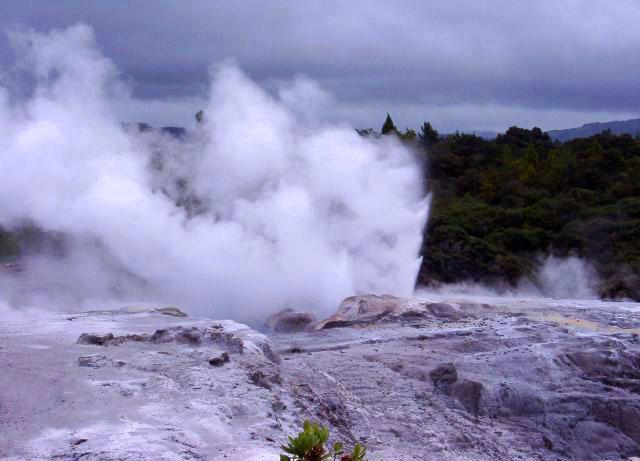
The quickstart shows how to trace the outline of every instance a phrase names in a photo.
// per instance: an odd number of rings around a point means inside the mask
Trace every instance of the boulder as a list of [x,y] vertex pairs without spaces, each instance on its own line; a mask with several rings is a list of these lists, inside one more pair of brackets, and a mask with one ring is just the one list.
[[451,363],[446,363],[438,366],[429,373],[434,389],[449,395],[451,389],[451,385],[455,383],[458,379],[457,368]]
[[502,383],[493,391],[488,391],[486,408],[486,412],[492,416],[510,417],[517,416],[525,416],[542,415],[546,413],[546,405],[542,395],[526,385],[510,383],[511,384]]
[[459,304],[453,303],[430,302],[413,299],[400,298],[389,295],[380,296],[371,294],[347,297],[341,304],[336,313],[332,316],[311,326],[311,329],[316,330],[340,327],[374,322],[383,320],[387,321],[414,319],[440,319],[449,320],[472,316],[468,309],[462,310]]
[[208,362],[211,365],[216,367],[220,367],[229,362],[230,361],[230,357],[228,353],[227,352],[223,352],[220,356],[209,359]]
[[169,306],[171,307],[157,308],[154,310],[160,314],[183,318],[189,316],[178,308],[173,306]]
[[312,313],[295,311],[293,309],[287,308],[269,317],[266,321],[266,326],[269,330],[280,333],[290,333],[303,331],[309,325],[316,320],[314,315]]
[[78,339],[76,344],[93,345],[104,345],[120,343],[124,342],[124,338],[123,340],[122,337],[115,337],[112,333],[104,334],[104,335],[89,333],[82,333]]
[[465,379],[455,384],[453,388],[452,396],[461,403],[466,411],[475,415],[481,414],[481,400],[484,386],[479,382]]
[[276,385],[281,385],[282,383],[281,377],[276,372],[268,373],[264,371],[260,370],[252,370],[247,375],[250,382],[256,386],[261,387],[265,389],[270,390]]

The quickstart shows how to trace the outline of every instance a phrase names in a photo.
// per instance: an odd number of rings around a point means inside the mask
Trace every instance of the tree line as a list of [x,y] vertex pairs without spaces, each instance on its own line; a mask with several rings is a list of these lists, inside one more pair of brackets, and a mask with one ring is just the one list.
[[[432,211],[424,236],[421,252],[423,259],[417,282],[419,286],[469,281],[496,286],[515,286],[523,277],[535,281],[540,258],[547,255],[583,257],[593,264],[601,280],[598,290],[601,297],[640,299],[640,139],[627,134],[615,135],[606,130],[599,134],[562,143],[553,140],[539,128],[527,129],[513,127],[490,141],[472,134],[458,133],[442,136],[426,121],[417,134],[413,130],[399,131],[388,114],[380,134],[396,136],[415,147],[425,166],[425,180],[433,194]],[[359,134],[370,135],[374,130],[359,130]]]

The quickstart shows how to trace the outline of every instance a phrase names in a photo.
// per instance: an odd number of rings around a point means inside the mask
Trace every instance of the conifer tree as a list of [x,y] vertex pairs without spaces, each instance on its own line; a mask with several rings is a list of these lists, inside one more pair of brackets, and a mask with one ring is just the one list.
[[381,130],[381,134],[384,135],[390,134],[392,133],[397,134],[398,132],[397,128],[396,128],[392,119],[389,114],[387,112],[387,116]]

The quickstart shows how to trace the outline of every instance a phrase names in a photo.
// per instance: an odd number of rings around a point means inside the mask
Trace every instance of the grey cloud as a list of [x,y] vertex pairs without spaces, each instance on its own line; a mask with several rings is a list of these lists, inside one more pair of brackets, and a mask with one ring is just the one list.
[[[60,0],[54,3],[49,1],[7,0],[8,6],[0,16],[0,26],[9,27],[20,25],[42,30],[84,22],[94,27],[100,47],[133,82],[134,95],[144,99],[195,97],[205,92],[209,64],[233,57],[251,77],[265,84],[303,73],[320,81],[344,105],[339,111],[356,124],[365,122],[357,110],[350,117],[343,108],[382,103],[393,114],[417,104],[427,107],[502,106],[507,114],[526,109],[541,114],[540,126],[555,118],[546,118],[545,111],[584,113],[584,122],[602,113],[637,113],[640,102],[640,61],[636,57],[640,44],[640,4],[632,0],[601,2],[585,0],[557,1],[416,1],[390,2],[340,1],[272,2],[150,1],[109,2]],[[0,62],[6,65],[12,58],[6,42],[0,45]],[[473,120],[460,113],[459,125],[475,125]]]

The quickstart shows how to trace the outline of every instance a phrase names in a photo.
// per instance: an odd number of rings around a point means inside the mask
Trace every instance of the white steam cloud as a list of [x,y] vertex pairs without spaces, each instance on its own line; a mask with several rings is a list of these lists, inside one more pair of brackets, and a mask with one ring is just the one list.
[[563,258],[548,256],[539,270],[539,283],[542,294],[549,297],[558,298],[589,299],[598,299],[597,287],[600,281],[596,271],[587,261],[574,256]]
[[[42,305],[63,299],[73,307],[114,299],[147,301],[181,305],[193,313],[251,319],[286,306],[331,310],[347,295],[366,292],[411,295],[419,263],[417,257],[429,205],[424,196],[421,175],[411,152],[392,137],[374,140],[358,136],[351,127],[321,124],[317,117],[332,99],[312,81],[299,77],[274,96],[259,87],[230,62],[213,69],[205,120],[182,141],[152,133],[139,134],[122,126],[113,108],[128,97],[114,65],[96,49],[91,28],[81,25],[47,34],[21,33],[13,35],[22,68],[32,74],[36,87],[28,98],[19,98],[0,86],[0,224],[7,228],[27,218],[44,229],[65,233],[71,238],[70,253],[64,259],[32,258],[20,282],[41,295],[35,301]],[[13,305],[29,301],[11,293]],[[13,289],[4,276],[5,298]]]
[[417,290],[416,296],[424,298],[430,296],[459,296],[485,298],[507,298],[511,299],[520,298],[549,298],[579,300],[592,300],[599,299],[597,288],[601,282],[596,270],[587,260],[574,256],[563,257],[548,256],[539,258],[539,265],[534,279],[526,278],[521,279],[516,287],[503,286],[499,287],[492,287],[472,282],[465,282],[443,285],[436,288],[424,288]]

